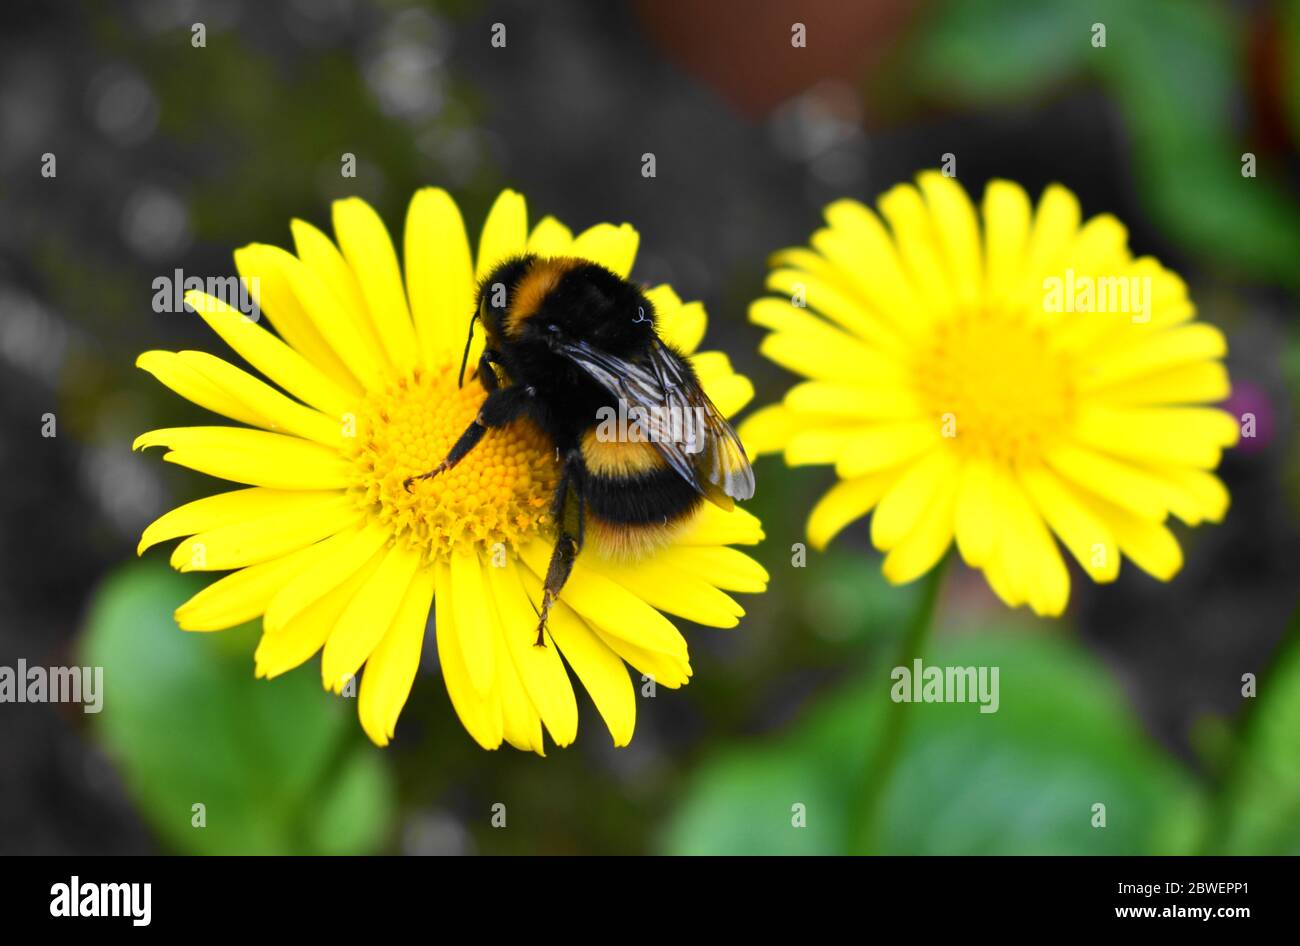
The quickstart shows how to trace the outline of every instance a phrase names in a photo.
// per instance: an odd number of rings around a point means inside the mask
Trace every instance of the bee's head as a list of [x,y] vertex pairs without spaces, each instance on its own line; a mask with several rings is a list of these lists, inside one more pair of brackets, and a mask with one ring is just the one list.
[[478,307],[473,317],[481,321],[490,344],[495,345],[508,334],[507,323],[512,301],[516,296],[519,285],[535,262],[535,257],[525,256],[505,260],[483,278],[478,291]]
[[473,340],[475,322],[481,322],[489,348],[498,348],[503,337],[510,307],[509,303],[510,293],[533,263],[535,257],[525,256],[509,259],[496,266],[480,283],[477,295],[477,308],[470,317],[460,372],[460,382],[463,386],[464,375]]
[[655,335],[655,315],[653,305],[635,285],[598,265],[585,262],[563,273],[528,323],[529,333],[552,348],[559,341],[582,340],[612,354],[628,357],[644,349]]

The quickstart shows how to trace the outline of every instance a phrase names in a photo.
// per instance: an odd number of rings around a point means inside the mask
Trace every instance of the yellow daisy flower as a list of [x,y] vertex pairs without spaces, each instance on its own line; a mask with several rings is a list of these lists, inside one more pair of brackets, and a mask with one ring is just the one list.
[[[691,677],[686,641],[665,613],[717,628],[735,626],[744,611],[727,592],[761,592],[768,578],[761,566],[731,545],[757,543],[763,534],[755,516],[705,504],[668,547],[635,564],[601,560],[589,546],[580,557],[548,624],[552,646],[534,647],[541,582],[551,552],[549,503],[559,475],[554,448],[527,422],[492,431],[456,468],[407,492],[403,480],[435,467],[474,416],[486,393],[476,380],[456,383],[478,280],[504,258],[525,253],[584,257],[627,277],[636,255],[639,234],[631,227],[599,224],[577,235],[550,216],[529,230],[524,197],[505,190],[493,205],[474,256],[459,209],[446,191],[429,188],[413,196],[405,228],[405,280],[389,235],[375,210],[357,198],[333,204],[334,240],[304,221],[291,223],[296,253],[256,243],[234,253],[237,267],[278,336],[215,297],[192,291],[185,300],[230,347],[274,385],[202,351],[147,351],[137,364],[184,398],[243,425],[159,429],[138,437],[135,447],[164,446],[165,460],[248,487],[197,500],[165,514],[145,530],[138,550],[181,537],[170,561],[178,570],[233,570],[177,609],[180,628],[208,632],[263,618],[255,672],[269,678],[293,669],[319,652],[324,687],[339,693],[362,671],[357,698],[361,725],[377,745],[389,742],[416,675],[429,611],[434,608],[438,657],[451,702],[470,735],[486,749],[508,743],[543,754],[543,728],[560,747],[576,739],[577,705],[566,664],[583,684],[619,747],[633,737],[636,693],[624,661],[662,686],[676,688]],[[706,327],[705,311],[662,284],[646,293],[657,309],[661,336],[690,358],[710,398],[728,416],[752,398],[752,387],[719,352],[695,353]]]
[[1208,405],[1229,395],[1224,336],[1213,326],[1197,322],[1183,280],[1150,257],[1133,258],[1122,223],[1106,213],[1081,222],[1078,200],[1062,186],[1049,186],[1035,211],[1021,186],[993,180],[984,192],[980,221],[962,186],[936,171],[882,195],[878,215],[855,200],[833,202],[810,246],[775,253],[767,287],[783,296],[753,302],[750,319],[769,330],[761,349],[771,360],[808,379],[789,389],[781,403],[756,412],[740,430],[751,453],[782,451],[788,464],[833,464],[840,481],[814,507],[807,525],[810,543],[823,548],[844,526],[874,510],[870,533],[890,582],[907,583],[934,567],[954,540],[962,556],[1010,607],[1026,603],[1038,614],[1059,615],[1068,602],[1070,577],[1053,535],[1097,583],[1115,580],[1122,556],[1162,581],[1181,568],[1181,550],[1166,523],[1169,513],[1191,525],[1224,517],[1229,493],[1212,472],[1239,434],[1235,418]]

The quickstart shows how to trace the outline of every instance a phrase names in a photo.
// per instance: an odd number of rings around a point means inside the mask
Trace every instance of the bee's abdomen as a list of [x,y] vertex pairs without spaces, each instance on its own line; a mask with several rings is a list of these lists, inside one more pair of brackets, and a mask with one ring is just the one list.
[[584,491],[591,513],[612,524],[635,526],[642,525],[663,525],[684,517],[695,509],[702,498],[695,488],[665,466],[660,472],[628,478],[612,478],[594,474],[588,478]]
[[582,449],[588,476],[584,490],[587,506],[587,525],[591,539],[604,556],[618,558],[635,558],[667,543],[678,528],[686,523],[701,503],[702,497],[695,488],[666,465],[655,446],[649,443],[599,442],[591,432],[583,440]]

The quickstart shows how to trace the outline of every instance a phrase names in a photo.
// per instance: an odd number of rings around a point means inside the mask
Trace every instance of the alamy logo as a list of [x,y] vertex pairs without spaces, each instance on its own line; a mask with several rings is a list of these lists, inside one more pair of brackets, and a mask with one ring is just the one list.
[[0,703],[82,703],[84,713],[99,713],[103,704],[103,667],[28,667],[26,659],[19,659],[16,667],[0,666]]
[[179,267],[172,274],[156,277],[152,283],[153,294],[152,307],[156,313],[180,313],[185,311],[184,294],[190,291],[203,292],[208,296],[243,314],[248,321],[258,322],[260,318],[260,277],[241,278],[234,276],[210,277],[186,276]]
[[151,919],[151,883],[82,883],[77,875],[73,875],[69,884],[59,883],[52,885],[50,912],[53,917],[130,917],[134,926],[149,926]]
[[1152,282],[1150,276],[1106,276],[1076,275],[1074,269],[1066,269],[1063,276],[1049,276],[1044,279],[1043,311],[1055,313],[1110,313],[1129,314],[1133,323],[1145,323],[1150,321],[1152,301]]
[[910,702],[979,703],[979,713],[996,713],[1000,704],[999,689],[999,667],[924,666],[922,660],[917,657],[912,667],[900,666],[893,669],[891,677],[895,684],[891,687],[891,699],[895,702]]
[[691,454],[703,451],[707,424],[707,413],[703,407],[657,406],[647,408],[630,404],[620,397],[617,408],[602,405],[597,411],[596,439],[603,443],[682,443],[684,452]]

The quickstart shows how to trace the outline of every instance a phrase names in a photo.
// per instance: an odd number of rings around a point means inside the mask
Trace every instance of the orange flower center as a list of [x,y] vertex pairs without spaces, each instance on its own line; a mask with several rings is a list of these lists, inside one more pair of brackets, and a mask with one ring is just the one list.
[[1025,462],[1039,458],[1048,442],[1071,422],[1075,403],[1074,370],[1069,360],[1051,348],[1045,326],[1029,324],[1023,315],[997,312],[961,311],[936,326],[928,348],[923,348],[915,366],[918,388],[939,419],[942,434],[963,450],[1007,462]]
[[416,369],[413,376],[369,395],[358,417],[352,459],[356,473],[355,490],[373,518],[389,527],[398,541],[405,541],[431,558],[448,554],[455,547],[472,544],[492,553],[500,543],[510,548],[531,536],[549,522],[549,504],[559,476],[554,448],[532,422],[521,421],[505,428],[489,430],[476,447],[453,468],[405,487],[406,478],[434,470],[473,420],[487,394],[477,380],[467,380],[463,388],[457,388],[457,368],[445,366],[432,370]]

